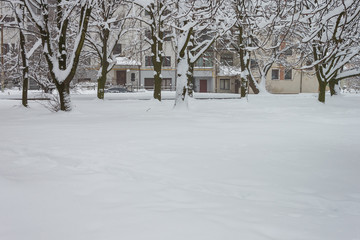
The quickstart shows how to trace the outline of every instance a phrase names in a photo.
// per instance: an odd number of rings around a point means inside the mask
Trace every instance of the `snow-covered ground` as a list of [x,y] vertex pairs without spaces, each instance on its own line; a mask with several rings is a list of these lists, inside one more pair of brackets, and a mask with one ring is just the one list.
[[173,109],[174,100],[166,100],[161,103],[151,100],[111,100],[99,101],[90,95],[73,95],[73,111],[69,113],[51,113],[38,102],[30,101],[30,109],[21,108],[19,101],[6,99],[10,94],[1,94],[0,104],[0,240],[240,240],[360,240],[360,95],[346,95],[334,98],[327,98],[327,104],[318,103],[314,94],[288,95],[250,96],[248,103],[245,99],[191,100],[189,111]]

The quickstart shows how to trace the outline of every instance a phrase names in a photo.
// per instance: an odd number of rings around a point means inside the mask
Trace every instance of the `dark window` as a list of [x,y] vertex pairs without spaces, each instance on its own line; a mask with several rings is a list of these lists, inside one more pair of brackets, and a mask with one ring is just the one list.
[[[306,66],[311,66],[312,64],[313,63],[309,60],[307,60],[306,63],[305,67]],[[310,68],[306,68],[306,70],[313,70],[313,67],[308,67]]]
[[145,78],[144,81],[144,88],[147,89],[154,89],[154,78]]
[[89,78],[79,78],[78,81],[78,83],[85,82],[91,82],[91,79]]
[[233,66],[233,55],[232,53],[228,53],[226,54],[222,54],[221,57],[220,61],[222,65]]
[[171,31],[165,31],[164,34],[164,41],[171,41],[171,36],[170,35],[172,34]]
[[4,45],[3,43],[3,54],[6,55],[10,50],[10,45],[5,43]]
[[258,67],[258,62],[256,60],[252,59],[250,61],[250,68],[253,68],[251,69]]
[[7,16],[3,18],[3,21],[6,22],[15,22],[15,18],[13,17]]
[[171,65],[171,57],[170,56],[165,56],[163,59],[163,63],[161,64],[165,67],[170,67]]
[[167,9],[166,8],[163,12],[163,15],[166,16],[170,14],[171,14],[171,10]]
[[285,70],[285,75],[284,79],[287,80],[292,80],[292,69],[290,68],[286,69]]
[[116,44],[114,48],[113,54],[117,55],[121,53],[122,49],[121,44]]
[[134,82],[135,80],[135,73],[131,73],[131,81]]
[[162,82],[161,86],[162,84],[162,89],[166,90],[170,90],[171,88],[171,80],[173,79],[169,78],[164,78],[163,77]]
[[272,69],[272,80],[279,80],[279,69]]
[[83,57],[82,60],[83,64],[87,66],[91,65],[91,58],[89,57]]
[[290,56],[294,53],[293,52],[291,48],[289,48],[285,50],[284,53],[286,56]]
[[152,39],[152,37],[151,30],[145,30],[145,37],[150,40]]
[[153,56],[145,56],[145,66],[153,66],[152,57]]
[[210,52],[206,52],[196,61],[195,66],[196,67],[211,67],[213,66],[212,57],[212,53]]
[[223,90],[230,90],[230,79],[220,79],[220,89]]

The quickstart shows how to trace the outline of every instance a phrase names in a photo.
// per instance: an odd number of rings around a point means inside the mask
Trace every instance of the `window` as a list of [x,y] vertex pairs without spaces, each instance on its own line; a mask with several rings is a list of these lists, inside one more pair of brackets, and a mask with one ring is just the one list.
[[220,89],[223,90],[230,90],[230,79],[220,79]]
[[131,81],[134,82],[135,80],[135,73],[131,73]]
[[286,70],[285,68],[285,75],[284,79],[287,80],[292,80],[292,69],[291,68],[287,68]]
[[221,57],[220,61],[222,65],[233,66],[233,55],[232,53],[228,53],[226,54],[222,54]]
[[152,57],[153,56],[145,56],[145,66],[153,66]]
[[144,88],[147,89],[154,89],[154,78],[145,78],[144,81]]
[[[307,60],[305,64],[305,66],[311,66],[312,65],[312,61],[308,60]],[[309,67],[309,68],[304,69],[307,70],[309,71],[314,69],[312,68],[314,67]]]
[[150,40],[152,39],[152,37],[151,30],[145,30],[145,37]]
[[212,52],[206,52],[196,61],[195,66],[196,67],[211,67],[213,66],[212,57]]
[[291,48],[289,48],[285,50],[284,53],[286,56],[290,56],[294,53],[293,52]]
[[79,78],[78,81],[78,83],[87,82],[91,82],[91,78]]
[[258,62],[256,60],[252,59],[250,61],[250,68],[252,69],[258,67]]
[[272,69],[272,80],[279,80],[279,69]]
[[171,80],[173,79],[169,78],[164,78],[163,77],[162,82],[161,86],[162,84],[162,89],[166,90],[170,90],[171,88]]
[[171,36],[170,35],[172,34],[171,31],[164,31],[164,41],[171,41]]
[[113,54],[116,55],[120,54],[122,50],[121,45],[122,44],[116,44],[113,51]]
[[5,22],[15,22],[15,18],[14,17],[6,16],[3,18],[4,23]]
[[82,57],[81,60],[82,64],[84,64],[86,66],[90,66],[91,64],[91,58],[88,56],[84,57]]
[[10,50],[10,45],[5,43],[3,45],[3,54],[6,55]]
[[164,58],[163,56],[163,61],[162,65],[165,67],[170,67],[171,65],[171,57],[169,56],[165,56]]

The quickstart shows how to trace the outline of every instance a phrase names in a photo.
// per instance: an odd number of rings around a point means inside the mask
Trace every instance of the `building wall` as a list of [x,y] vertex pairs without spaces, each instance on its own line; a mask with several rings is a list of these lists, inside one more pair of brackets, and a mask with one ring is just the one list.
[[[275,65],[268,73],[266,79],[266,89],[271,93],[278,94],[280,93],[285,94],[308,93],[314,93],[318,92],[318,85],[317,81],[313,72],[292,69],[292,75],[291,79],[284,79],[284,72],[285,68],[279,65]],[[278,69],[280,74],[279,79],[272,79],[272,70],[276,70],[274,69]]]

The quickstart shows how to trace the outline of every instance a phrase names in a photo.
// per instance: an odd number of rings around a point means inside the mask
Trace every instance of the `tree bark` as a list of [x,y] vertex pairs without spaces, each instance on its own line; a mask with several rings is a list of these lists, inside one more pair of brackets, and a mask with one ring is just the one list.
[[98,81],[97,95],[98,99],[104,100],[102,99],[104,99],[104,95],[106,80],[106,76],[103,75],[99,77],[97,81]]
[[331,96],[336,95],[338,94],[338,90],[337,92],[336,87],[338,87],[338,81],[334,80],[330,80],[332,81],[329,81],[329,85],[330,91]]
[[154,62],[154,93],[153,97],[158,100],[161,101],[161,86],[162,82],[161,73],[161,62]]
[[69,84],[61,83],[63,84],[57,84],[56,86],[59,93],[60,107],[60,109],[58,110],[65,111],[70,111],[71,109],[71,103],[69,93]]
[[318,101],[323,102],[321,103],[325,103],[325,97],[327,82],[323,81],[319,81],[319,92]]

